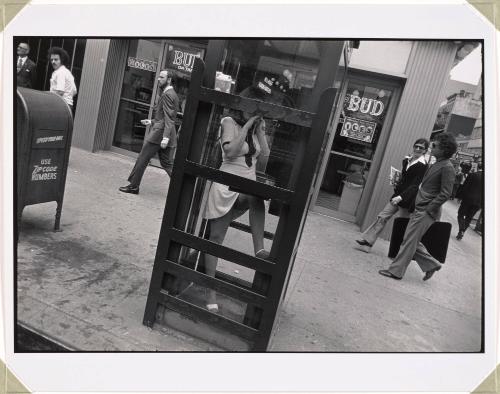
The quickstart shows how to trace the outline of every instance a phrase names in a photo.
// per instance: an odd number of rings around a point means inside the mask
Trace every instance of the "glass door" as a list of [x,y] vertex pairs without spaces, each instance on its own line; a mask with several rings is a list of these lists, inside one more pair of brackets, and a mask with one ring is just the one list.
[[176,127],[179,130],[182,120],[187,96],[189,89],[192,71],[195,58],[204,58],[206,44],[199,42],[177,41],[166,41],[165,48],[161,69],[166,69],[175,76],[175,90],[179,98],[179,102],[180,106],[177,118]]
[[349,79],[342,109],[335,133],[323,179],[316,203],[316,210],[325,213],[337,212],[345,219],[354,221],[359,202],[363,193],[369,176],[371,175],[373,158],[382,135],[387,132],[385,127],[388,110],[393,101],[394,94],[396,87],[386,83],[365,79],[351,77]]
[[130,40],[125,69],[114,137],[113,142],[113,146],[136,152],[140,152],[146,131],[146,127],[139,122],[151,116],[154,104],[156,86],[157,82],[157,75],[160,71],[158,65],[161,61],[160,57],[162,53],[162,49],[163,45],[161,40],[153,40],[140,39],[136,40]]

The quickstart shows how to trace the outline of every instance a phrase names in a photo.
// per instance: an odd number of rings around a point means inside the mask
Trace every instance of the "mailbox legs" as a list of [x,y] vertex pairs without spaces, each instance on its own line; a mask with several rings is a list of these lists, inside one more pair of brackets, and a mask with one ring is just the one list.
[[55,220],[54,231],[60,231],[60,223],[62,208],[62,201],[57,201],[57,207],[56,211]]

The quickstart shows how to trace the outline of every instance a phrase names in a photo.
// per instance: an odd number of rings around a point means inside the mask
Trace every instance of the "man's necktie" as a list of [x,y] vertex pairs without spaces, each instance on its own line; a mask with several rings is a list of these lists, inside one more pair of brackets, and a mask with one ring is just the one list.
[[23,62],[22,64],[22,58],[20,57],[18,58],[17,66],[17,70],[18,74],[20,70],[21,70]]

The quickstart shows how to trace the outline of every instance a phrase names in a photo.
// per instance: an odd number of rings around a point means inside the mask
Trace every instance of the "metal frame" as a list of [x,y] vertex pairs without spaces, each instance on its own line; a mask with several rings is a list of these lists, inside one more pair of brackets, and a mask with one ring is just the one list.
[[[193,70],[188,98],[171,182],[161,229],[144,317],[144,324],[150,326],[154,324],[158,308],[166,308],[223,329],[249,342],[251,351],[265,351],[268,346],[279,309],[284,296],[300,239],[311,196],[310,192],[325,135],[336,96],[336,89],[330,88],[317,97],[318,109],[316,114],[271,104],[216,91],[205,86],[213,86],[213,80],[207,79],[215,73],[217,56],[210,57],[214,60],[205,67],[202,60],[197,59]],[[310,129],[295,160],[291,178],[298,187],[294,191],[249,180],[199,164],[203,148],[203,140],[215,104],[240,110],[257,105],[260,111],[274,115],[280,120]],[[268,199],[275,199],[282,203],[280,217],[270,254],[269,260],[264,260],[209,241],[181,230],[185,229],[191,207],[190,201],[199,178],[218,182],[235,188],[241,192]],[[247,312],[243,324],[214,313],[175,297],[175,284],[165,279],[169,274],[174,274],[186,281],[190,281],[217,290],[223,290],[232,296],[248,303]],[[180,256],[181,246],[186,246],[255,270],[254,281],[251,288],[209,276],[177,262]],[[207,49],[221,54],[224,45],[224,41],[212,41]]]

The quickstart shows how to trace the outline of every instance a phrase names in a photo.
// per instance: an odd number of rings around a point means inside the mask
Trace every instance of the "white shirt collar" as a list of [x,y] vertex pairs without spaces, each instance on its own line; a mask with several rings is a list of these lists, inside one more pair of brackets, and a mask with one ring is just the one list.
[[165,93],[166,92],[169,90],[173,89],[173,87],[174,86],[170,85],[166,87],[163,92]]
[[427,165],[427,163],[425,159],[424,155],[421,155],[418,159],[411,161],[411,156],[407,156],[406,158],[408,159],[407,169],[412,165],[417,163],[419,162],[425,165]]

